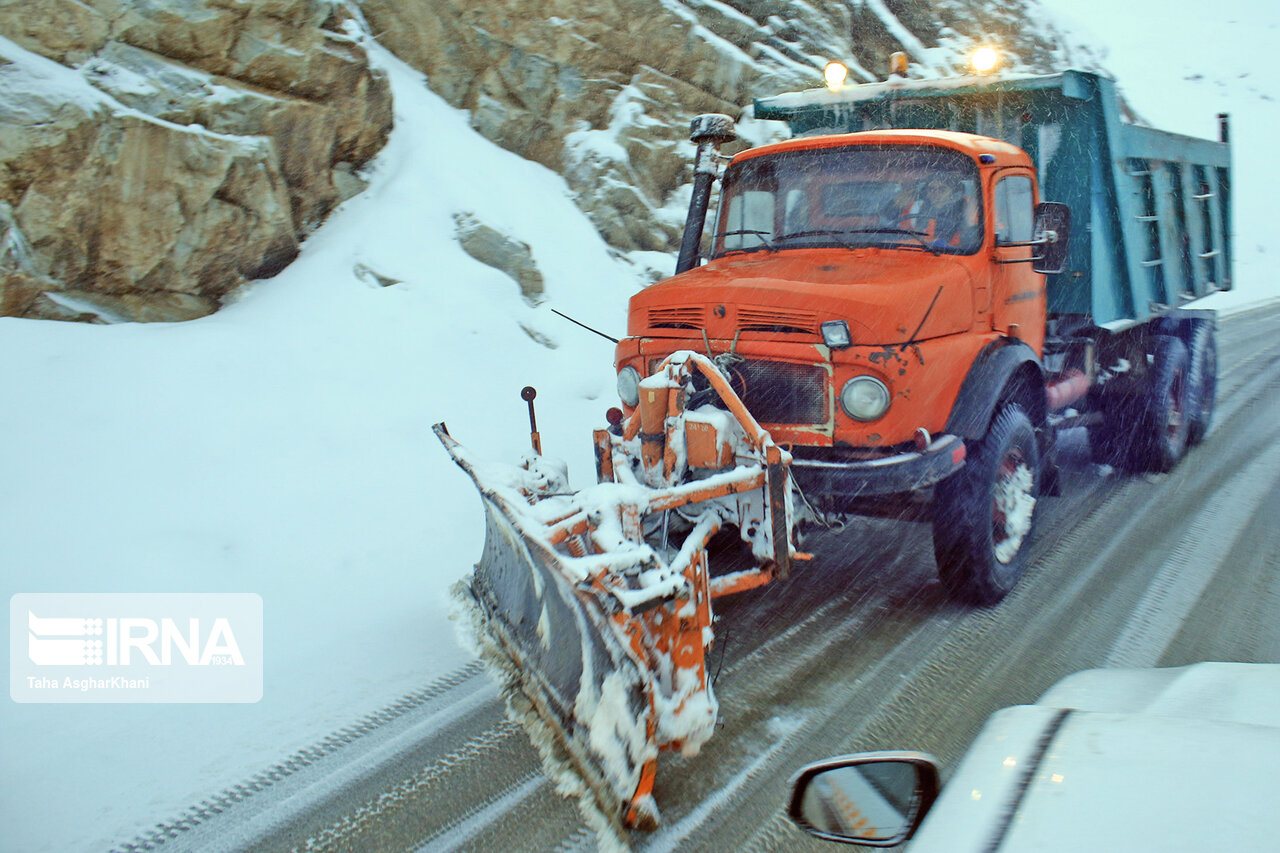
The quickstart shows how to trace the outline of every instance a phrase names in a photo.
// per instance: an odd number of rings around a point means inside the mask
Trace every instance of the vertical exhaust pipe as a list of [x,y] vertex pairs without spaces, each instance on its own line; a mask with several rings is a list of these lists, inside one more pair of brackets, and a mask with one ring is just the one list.
[[696,266],[699,260],[699,250],[707,212],[712,184],[718,175],[718,165],[719,146],[737,139],[732,118],[722,114],[704,114],[695,117],[691,123],[690,137],[697,147],[695,162],[694,186],[676,267],[677,275]]

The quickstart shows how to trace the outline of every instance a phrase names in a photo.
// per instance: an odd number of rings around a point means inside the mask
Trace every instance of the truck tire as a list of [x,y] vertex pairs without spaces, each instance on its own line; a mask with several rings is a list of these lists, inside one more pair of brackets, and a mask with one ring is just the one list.
[[1154,356],[1144,398],[1144,405],[1134,447],[1136,467],[1141,470],[1164,472],[1172,470],[1182,458],[1187,446],[1190,422],[1189,413],[1189,357],[1186,347],[1179,338],[1167,335],[1156,336]]
[[1187,444],[1192,447],[1202,442],[1208,430],[1215,407],[1217,372],[1216,331],[1210,323],[1204,322],[1198,324],[1191,338],[1190,365],[1187,381],[1187,397],[1188,425]]
[[953,599],[971,604],[995,605],[1014,587],[1026,567],[1026,545],[1032,531],[1040,483],[1040,458],[1033,425],[1021,405],[1007,402],[997,413],[984,439],[969,442],[965,467],[934,487],[933,542],[940,578]]

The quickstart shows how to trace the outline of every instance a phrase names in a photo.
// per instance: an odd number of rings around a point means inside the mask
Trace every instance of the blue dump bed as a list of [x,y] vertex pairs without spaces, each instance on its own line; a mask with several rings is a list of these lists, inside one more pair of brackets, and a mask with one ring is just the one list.
[[915,81],[899,80],[847,87],[837,92],[816,90],[756,100],[755,117],[786,121],[796,136],[889,128],[946,129],[980,134],[1016,144],[1030,155],[1040,174],[1041,199],[1069,204],[1072,215],[1071,245],[1064,273],[1048,277],[1049,312],[1088,315],[1099,325],[1148,320],[1192,299],[1231,287],[1230,150],[1226,141],[1210,141],[1160,131],[1123,121],[1114,82],[1089,72],[1069,71],[1054,75]]

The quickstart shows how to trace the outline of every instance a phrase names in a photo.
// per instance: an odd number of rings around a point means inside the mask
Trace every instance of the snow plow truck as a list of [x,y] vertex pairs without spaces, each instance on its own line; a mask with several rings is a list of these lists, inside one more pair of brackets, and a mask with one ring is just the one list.
[[[1230,163],[1225,115],[1219,142],[1164,133],[1126,120],[1113,82],[1090,72],[890,81],[781,95],[755,102],[754,117],[788,122],[792,138],[723,157],[718,150],[736,136],[729,116],[700,116],[692,122],[696,181],[675,274],[630,298],[627,336],[615,346],[620,405],[594,433],[598,483],[574,492],[557,464],[539,453],[531,387],[526,389],[535,452],[517,466],[482,463],[437,423],[435,434],[479,488],[488,519],[484,552],[467,584],[488,658],[499,661],[541,741],[569,760],[604,813],[626,827],[651,828],[660,820],[652,792],[661,749],[694,754],[713,732],[718,708],[705,664],[714,639],[713,600],[787,578],[807,555],[800,540],[806,526],[842,517],[891,513],[931,523],[939,579],[954,598],[980,607],[999,603],[1023,573],[1039,500],[1056,488],[1055,437],[1062,429],[1085,426],[1095,460],[1126,471],[1167,471],[1206,434],[1213,411],[1216,373],[1215,314],[1184,303],[1231,286]],[[725,536],[750,553],[750,561],[716,565]],[[718,211],[708,240],[704,226],[717,180]]]

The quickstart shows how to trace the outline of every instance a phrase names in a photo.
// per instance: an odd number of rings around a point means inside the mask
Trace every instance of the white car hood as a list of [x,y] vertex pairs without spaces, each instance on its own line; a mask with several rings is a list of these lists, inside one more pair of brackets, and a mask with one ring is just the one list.
[[1154,671],[1098,670],[1080,673],[1059,683],[1036,705],[1007,708],[992,716],[951,779],[909,849],[910,853],[1120,851],[1267,850],[1280,849],[1280,665],[1201,664],[1190,667]]
[[1280,727],[1280,664],[1217,663],[1213,662],[1182,667],[1147,669],[1097,669],[1078,672],[1061,680],[1038,700],[1039,705],[1095,711],[1183,716],[1196,719],[1249,723]]

